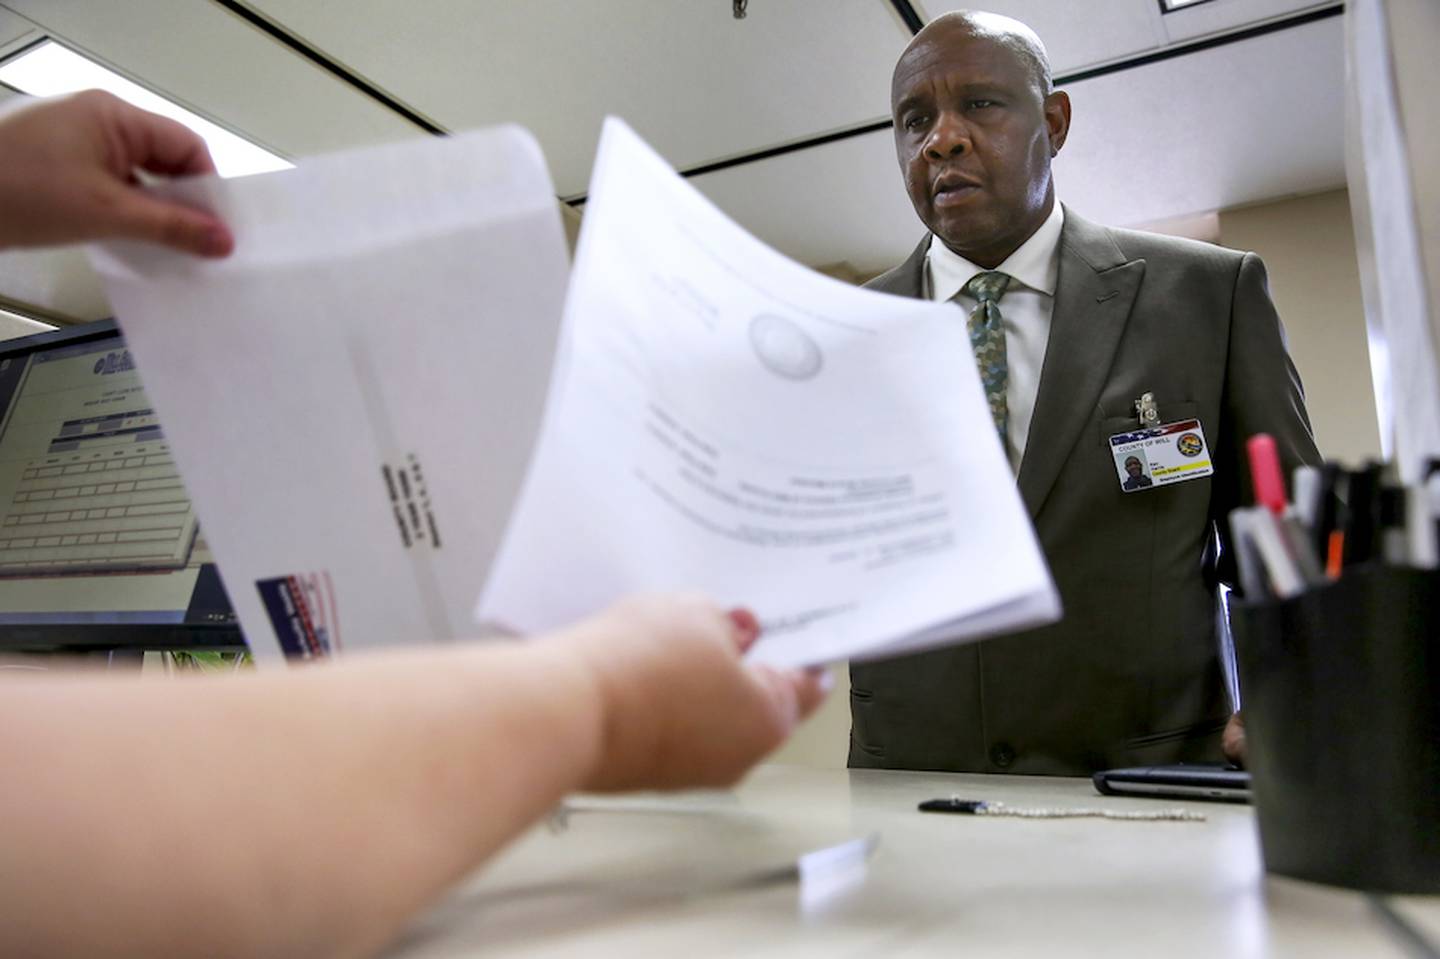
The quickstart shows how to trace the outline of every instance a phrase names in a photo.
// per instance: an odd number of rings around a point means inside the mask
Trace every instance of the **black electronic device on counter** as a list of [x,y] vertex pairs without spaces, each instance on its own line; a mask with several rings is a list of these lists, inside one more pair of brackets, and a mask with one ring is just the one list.
[[1244,803],[1250,801],[1250,775],[1237,767],[1206,764],[1177,764],[1171,765],[1102,770],[1093,774],[1092,780],[1098,791],[1106,795],[1188,799]]

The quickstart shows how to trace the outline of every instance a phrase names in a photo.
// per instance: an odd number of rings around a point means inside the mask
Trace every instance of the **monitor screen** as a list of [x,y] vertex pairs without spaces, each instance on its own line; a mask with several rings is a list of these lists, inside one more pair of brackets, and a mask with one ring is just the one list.
[[111,321],[0,342],[0,648],[213,648],[243,645],[234,616],[161,427],[150,405],[121,333]]

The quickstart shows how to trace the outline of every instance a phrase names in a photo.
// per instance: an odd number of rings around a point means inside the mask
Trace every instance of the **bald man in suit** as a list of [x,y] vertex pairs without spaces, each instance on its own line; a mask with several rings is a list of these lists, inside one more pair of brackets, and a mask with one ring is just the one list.
[[[1216,635],[1215,564],[1201,564],[1250,488],[1243,442],[1258,431],[1274,435],[1286,467],[1320,460],[1259,258],[1207,244],[1097,226],[1056,202],[1050,162],[1064,145],[1071,117],[1067,94],[1053,90],[1044,46],[1024,24],[991,14],[961,13],[938,18],[917,35],[897,63],[891,92],[897,151],[911,201],[930,232],[906,261],[868,285],[883,292],[957,302],[957,322],[968,322],[996,426],[1063,599],[1064,619],[1051,627],[897,659],[853,665],[850,766],[1075,775],[1115,766],[1221,759],[1221,731],[1237,731],[1225,691]],[[1139,427],[1137,400],[1149,393],[1161,423],[1198,419],[1214,464],[1214,475],[1125,490],[1108,439]]]

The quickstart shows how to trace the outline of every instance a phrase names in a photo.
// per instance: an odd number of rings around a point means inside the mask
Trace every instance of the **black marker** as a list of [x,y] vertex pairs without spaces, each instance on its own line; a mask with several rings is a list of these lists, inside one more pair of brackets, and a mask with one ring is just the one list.
[[1376,556],[1379,512],[1379,498],[1382,467],[1378,462],[1368,462],[1361,470],[1349,474],[1346,489],[1348,521],[1345,527],[1344,566],[1349,566],[1368,561]]
[[1333,461],[1325,462],[1320,472],[1320,484],[1319,501],[1312,530],[1315,549],[1318,556],[1323,557],[1327,555],[1331,533],[1340,527],[1339,507],[1340,503],[1340,486],[1343,479],[1343,471],[1339,464]]

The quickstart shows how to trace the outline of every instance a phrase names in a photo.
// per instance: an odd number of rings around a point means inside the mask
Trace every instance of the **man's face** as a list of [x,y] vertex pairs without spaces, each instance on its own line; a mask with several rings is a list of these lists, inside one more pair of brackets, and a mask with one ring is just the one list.
[[1125,463],[1125,468],[1130,477],[1134,477],[1140,475],[1142,471],[1142,467],[1138,460],[1131,459],[1127,459]]
[[1064,142],[1069,122],[1069,102],[1062,92],[1044,98],[1029,64],[1006,45],[953,28],[923,39],[906,52],[897,65],[892,86],[892,109],[898,157],[912,203],[923,222],[951,249],[984,268],[996,267],[1040,226],[1054,205],[1050,160]]

